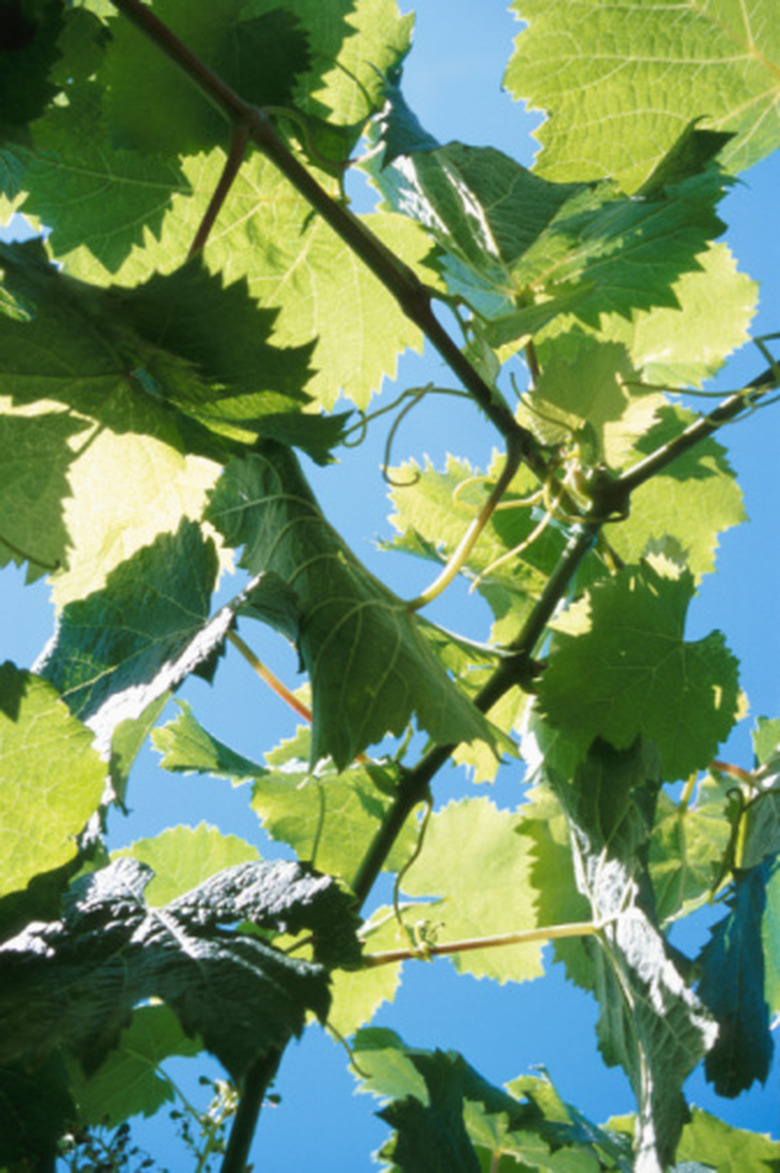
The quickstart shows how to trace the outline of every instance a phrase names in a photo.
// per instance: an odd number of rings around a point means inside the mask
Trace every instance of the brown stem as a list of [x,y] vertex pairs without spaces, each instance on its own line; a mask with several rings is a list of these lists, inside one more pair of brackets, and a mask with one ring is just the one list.
[[776,387],[776,373],[767,370],[748,384],[749,392],[741,391],[727,397],[710,413],[695,420],[675,439],[664,445],[613,481],[615,493],[629,495],[639,486],[651,478],[680,456],[694,447],[725,424],[735,419],[758,400]]
[[243,120],[235,120],[230,147],[222,174],[193,240],[188,253],[188,259],[192,259],[203,249],[222,207],[243,163],[249,139],[248,128]]

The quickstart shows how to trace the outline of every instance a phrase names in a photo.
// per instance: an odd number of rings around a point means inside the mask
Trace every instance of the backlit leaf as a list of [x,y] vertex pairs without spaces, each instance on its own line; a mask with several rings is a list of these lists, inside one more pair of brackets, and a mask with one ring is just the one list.
[[77,837],[99,805],[106,780],[106,766],[93,747],[93,734],[71,715],[50,683],[7,662],[0,667],[0,855],[3,864],[0,874],[0,896],[21,891],[37,874],[52,871],[76,857]]
[[213,496],[207,514],[230,546],[244,546],[240,564],[255,572],[274,572],[296,591],[300,614],[297,646],[311,680],[313,703],[312,763],[330,755],[341,770],[366,746],[381,740],[387,732],[401,733],[414,712],[421,726],[439,743],[494,739],[486,720],[446,676],[404,604],[368,573],[325,521],[291,452],[268,443],[253,456],[230,465]]
[[752,165],[780,144],[780,122],[777,111],[777,64],[780,54],[773,0],[725,0],[674,9],[672,16],[665,0],[630,0],[617,6],[589,0],[573,5],[550,5],[544,0],[514,0],[512,7],[517,17],[529,23],[519,38],[504,81],[513,96],[549,113],[548,122],[536,133],[543,146],[538,165],[540,172],[554,179],[617,177],[628,191],[635,191],[650,175],[693,118],[703,118],[706,125],[735,135],[723,152],[724,164],[736,172]]
[[[661,752],[664,779],[685,778],[708,763],[733,726],[738,704],[737,667],[719,631],[693,643],[683,641],[685,614],[694,589],[689,573],[674,579],[661,577],[648,563],[639,568],[628,567],[609,579],[595,585],[556,622],[555,647],[539,687],[540,710],[583,749],[596,737],[602,737],[618,749],[628,748],[639,734],[655,742]],[[588,679],[588,691],[582,693],[581,679]]]

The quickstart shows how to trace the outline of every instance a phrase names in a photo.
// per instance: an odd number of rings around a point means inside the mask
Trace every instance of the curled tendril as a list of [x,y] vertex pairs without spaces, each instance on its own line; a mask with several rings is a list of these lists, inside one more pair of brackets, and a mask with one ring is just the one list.
[[400,903],[400,887],[404,877],[422,852],[426,833],[433,810],[432,796],[429,791],[425,801],[425,807],[416,843],[411,855],[398,872],[394,881],[392,902],[394,916],[404,934],[409,941],[412,948],[417,950],[418,942],[412,930],[406,925],[401,914]]

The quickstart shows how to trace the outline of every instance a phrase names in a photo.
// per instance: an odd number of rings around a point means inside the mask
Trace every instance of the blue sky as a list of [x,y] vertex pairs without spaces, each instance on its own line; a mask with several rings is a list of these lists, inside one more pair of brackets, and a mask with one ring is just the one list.
[[[499,1084],[544,1063],[563,1096],[597,1121],[632,1109],[632,1097],[620,1072],[604,1068],[595,1048],[595,1003],[565,983],[556,965],[542,981],[509,987],[457,976],[446,961],[407,966],[397,1002],[381,1011],[374,1024],[392,1026],[412,1045],[457,1049],[487,1078]],[[706,579],[691,614],[691,638],[721,627],[742,663],[742,680],[754,715],[780,715],[777,521],[780,499],[777,452],[780,429],[780,407],[750,417],[723,435],[740,478],[751,522],[723,537],[716,574]],[[536,147],[530,132],[538,122],[500,90],[501,76],[518,26],[499,0],[420,0],[414,48],[404,74],[404,94],[426,128],[439,139],[497,146],[529,165]],[[277,1086],[282,1106],[265,1110],[257,1137],[256,1166],[280,1173],[352,1171],[369,1168],[368,1153],[382,1142],[388,1128],[372,1116],[375,1105],[368,1096],[356,1096],[342,1049],[316,1028],[288,1050]],[[386,489],[379,474],[385,436],[379,429],[357,456],[334,469],[308,470],[326,512],[361,558],[408,597],[428,582],[429,572],[411,560],[391,562],[375,550],[371,538],[388,536]],[[131,782],[129,819],[112,818],[112,841],[118,846],[177,822],[208,821],[243,837],[257,836],[256,823],[247,812],[247,793],[220,783],[173,777],[157,770],[155,755],[147,752]],[[780,235],[777,217],[780,153],[746,175],[722,207],[729,241],[744,270],[763,283],[759,331],[780,329]],[[237,749],[255,757],[293,730],[293,716],[252,678],[244,662],[229,656],[213,690],[196,681],[184,689],[205,725]],[[438,464],[449,451],[485,466],[494,438],[454,401],[442,415],[441,404],[421,407],[400,432],[397,458],[427,454]],[[10,568],[0,575],[0,612],[3,618],[3,656],[30,665],[52,628],[44,583],[23,589],[23,577]],[[766,1088],[731,1102],[715,1099],[696,1075],[688,1089],[689,1098],[733,1123],[780,1135],[780,1081],[776,1067]],[[295,683],[296,658],[273,633],[251,632],[254,649],[289,683]],[[397,390],[443,377],[439,358],[410,356],[402,361]],[[766,365],[752,348],[739,356],[722,378],[723,389],[734,388]],[[161,1164],[178,1162],[156,1124],[138,1131],[138,1138]],[[446,625],[463,630],[465,594],[455,588],[434,617]],[[520,766],[508,767],[492,796],[506,806],[520,800]],[[746,726],[723,752],[740,765],[751,765]],[[434,791],[442,799],[465,786],[461,776],[446,770]],[[184,1063],[171,1066],[190,1084]]]

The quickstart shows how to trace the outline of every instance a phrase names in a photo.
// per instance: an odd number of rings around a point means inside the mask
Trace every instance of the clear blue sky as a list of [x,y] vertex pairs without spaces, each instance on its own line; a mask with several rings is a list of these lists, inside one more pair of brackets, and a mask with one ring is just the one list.
[[[598,1121],[632,1109],[632,1097],[620,1072],[605,1070],[595,1050],[595,1003],[565,983],[556,965],[538,982],[505,987],[456,975],[447,962],[406,966],[400,995],[374,1022],[397,1030],[412,1045],[460,1049],[471,1064],[498,1084],[544,1063],[564,1097]],[[751,523],[724,535],[717,574],[706,580],[691,616],[693,637],[720,626],[742,662],[742,683],[749,696],[753,715],[780,716],[777,521],[780,496],[778,473],[779,406],[733,427],[725,436],[744,491]],[[415,45],[404,74],[404,93],[425,126],[439,139],[497,146],[529,165],[536,147],[529,134],[539,117],[528,117],[499,87],[516,25],[500,0],[420,0]],[[343,1051],[316,1027],[287,1053],[278,1083],[283,1105],[264,1112],[257,1138],[256,1167],[275,1173],[339,1173],[370,1168],[368,1153],[382,1142],[388,1127],[373,1118],[374,1102],[364,1095],[355,1098]],[[348,458],[339,469],[309,470],[326,512],[366,563],[409,596],[428,580],[428,572],[410,560],[389,565],[366,537],[388,536],[386,491],[379,474],[384,436],[379,430],[358,456],[359,474]],[[130,788],[131,817],[111,819],[112,844],[118,846],[179,821],[194,825],[203,819],[248,838],[257,835],[256,822],[246,812],[247,792],[159,773],[154,754],[144,753]],[[780,329],[780,235],[777,228],[780,153],[746,175],[724,206],[728,239],[743,268],[763,283],[760,330]],[[286,709],[254,682],[244,663],[229,656],[213,690],[197,681],[183,689],[206,726],[249,756],[256,756],[291,731],[294,722]],[[397,458],[427,454],[439,464],[449,451],[485,465],[494,438],[487,430],[474,432],[473,415],[452,405],[443,417],[425,406],[400,433]],[[45,585],[22,589],[22,576],[9,569],[0,574],[3,657],[29,665],[52,630]],[[733,1102],[715,1100],[697,1075],[688,1087],[689,1098],[733,1123],[780,1135],[780,1083],[776,1067],[766,1088]],[[295,683],[295,657],[272,633],[251,632],[256,649],[288,682]],[[410,357],[401,364],[398,390],[441,376],[439,359]],[[723,379],[723,388],[735,387],[764,366],[756,352],[746,351]],[[182,1168],[182,1157],[161,1147],[159,1127],[138,1131],[138,1138],[160,1163]],[[520,800],[520,766],[508,767],[492,795],[507,806]],[[462,596],[455,589],[436,616],[446,625],[463,628]],[[750,766],[749,744],[743,731],[725,751],[739,764]],[[445,772],[435,792],[447,798],[464,781]]]

